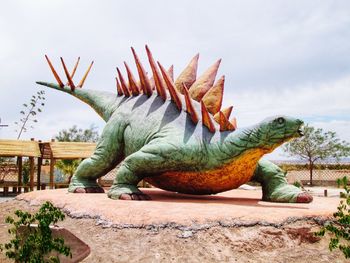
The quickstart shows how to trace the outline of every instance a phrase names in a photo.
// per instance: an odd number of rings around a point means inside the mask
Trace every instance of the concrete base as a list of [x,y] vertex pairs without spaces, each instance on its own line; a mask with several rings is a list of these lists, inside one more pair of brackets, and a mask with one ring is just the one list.
[[152,201],[132,201],[112,200],[108,198],[106,193],[83,194],[69,193],[64,189],[37,191],[21,194],[15,199],[27,201],[31,205],[39,205],[46,201],[50,201],[56,206],[64,210],[69,216],[77,218],[93,218],[107,227],[144,227],[148,225],[167,225],[171,224],[182,225],[204,224],[217,222],[241,225],[262,224],[282,224],[289,220],[293,220],[305,218],[319,218],[330,217],[339,204],[339,197],[314,197],[314,201],[309,204],[272,203],[260,201],[261,195],[261,190],[244,190],[238,189],[211,196],[196,196],[173,193],[153,188],[141,190],[152,197]]

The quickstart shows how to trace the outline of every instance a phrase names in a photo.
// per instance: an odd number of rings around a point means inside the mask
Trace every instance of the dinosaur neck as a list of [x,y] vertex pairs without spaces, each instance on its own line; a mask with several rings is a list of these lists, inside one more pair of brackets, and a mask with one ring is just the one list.
[[73,93],[69,87],[66,86],[62,88],[56,84],[43,82],[37,82],[37,84],[45,86],[61,91],[68,93],[84,102],[90,106],[100,115],[103,120],[108,121],[114,110],[113,106],[117,98],[117,96],[113,93],[89,90],[78,88],[75,89]]
[[222,149],[227,155],[229,160],[234,159],[241,154],[246,151],[257,149],[261,150],[261,155],[271,152],[275,147],[271,147],[264,144],[262,140],[262,135],[259,130],[259,126],[253,126],[248,128],[237,130],[229,134],[222,145]]

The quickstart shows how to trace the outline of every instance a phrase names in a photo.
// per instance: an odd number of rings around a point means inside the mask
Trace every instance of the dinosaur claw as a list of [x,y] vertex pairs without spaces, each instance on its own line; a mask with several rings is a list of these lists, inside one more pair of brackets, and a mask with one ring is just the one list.
[[151,199],[148,195],[136,193],[132,194],[121,194],[119,197],[120,200],[135,200],[139,201],[146,200],[151,200]]
[[133,200],[131,195],[129,194],[121,194],[119,197],[120,200]]
[[304,192],[302,193],[300,193],[297,197],[297,198],[296,202],[299,203],[309,203],[313,201],[313,197],[309,194]]
[[90,187],[82,188],[84,187],[79,187],[74,190],[74,193],[104,193],[104,189],[100,187]]

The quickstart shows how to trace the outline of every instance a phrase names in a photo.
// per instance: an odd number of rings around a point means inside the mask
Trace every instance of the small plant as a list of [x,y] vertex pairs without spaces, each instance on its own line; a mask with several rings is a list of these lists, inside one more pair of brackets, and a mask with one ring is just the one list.
[[331,251],[337,248],[344,254],[345,258],[350,258],[350,187],[348,187],[348,181],[347,177],[337,180],[338,186],[342,186],[346,192],[341,194],[341,198],[346,200],[341,200],[336,212],[333,215],[335,219],[331,222],[327,222],[323,228],[319,231],[314,234],[317,236],[324,236],[327,231],[331,236],[329,247],[330,251]]
[[[65,245],[63,238],[53,238],[50,226],[51,225],[63,220],[65,216],[58,207],[54,207],[51,202],[46,202],[41,207],[37,213],[33,215],[27,212],[20,210],[15,211],[15,215],[19,218],[17,221],[10,216],[6,218],[6,222],[14,226],[7,231],[13,236],[9,243],[4,244],[4,248],[6,249],[6,256],[11,259],[13,259],[17,262],[60,262],[58,256],[47,256],[50,252],[55,251],[66,256],[72,256],[70,248]],[[30,226],[35,223],[39,224],[37,228]]]
[[27,185],[29,183],[30,177],[30,165],[29,160],[26,160],[23,165],[22,172],[22,181],[24,185]]
[[[45,99],[44,95],[45,91],[41,90],[39,91],[38,91],[36,95],[32,95],[31,99],[29,103],[29,104],[24,103],[23,105],[24,109],[19,112],[22,116],[22,117],[19,122],[15,122],[15,125],[17,125],[19,129],[14,131],[19,133],[18,134],[17,139],[20,139],[22,133],[27,131],[28,130],[28,126],[30,122],[37,123],[36,115],[41,112],[43,112],[41,108],[45,105],[44,101]],[[29,128],[34,128],[31,124]]]

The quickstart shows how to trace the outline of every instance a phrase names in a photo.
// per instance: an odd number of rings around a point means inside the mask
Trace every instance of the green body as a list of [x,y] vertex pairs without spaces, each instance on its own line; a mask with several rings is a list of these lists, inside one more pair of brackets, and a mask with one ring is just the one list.
[[[241,130],[220,132],[218,125],[215,133],[211,133],[201,122],[194,124],[185,110],[179,111],[171,100],[164,101],[154,93],[151,97],[144,95],[128,97],[121,96],[111,93],[78,89],[73,92],[69,87],[61,88],[54,84],[39,82],[37,83],[69,93],[90,105],[107,123],[93,155],[81,163],[72,179],[69,191],[74,193],[77,189],[98,188],[96,179],[104,175],[121,162],[121,166],[117,173],[114,183],[108,194],[110,198],[119,199],[123,194],[132,195],[142,194],[137,187],[137,183],[144,178],[154,178],[168,174],[177,174],[181,177],[193,173],[208,176],[208,171],[215,171],[209,174],[215,182],[216,171],[223,173],[223,167],[231,166],[246,153],[252,152],[256,153],[255,159],[248,162],[246,167],[250,174],[244,175],[245,181],[250,179],[258,181],[263,184],[263,200],[290,202],[296,202],[301,190],[286,183],[285,175],[278,167],[267,161],[259,161],[263,154],[268,153],[286,141],[299,136],[299,129],[303,122],[293,118],[282,116],[268,119],[255,126]],[[182,187],[162,187],[168,190],[198,194],[209,194],[219,192],[221,188],[197,188],[195,184]],[[195,107],[200,113],[200,103],[195,103]]]

